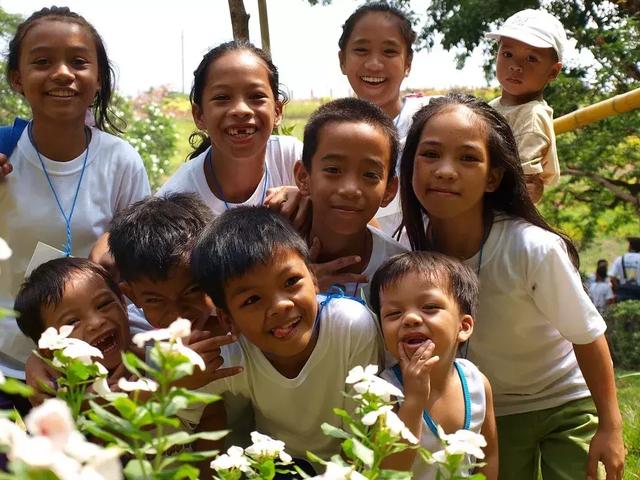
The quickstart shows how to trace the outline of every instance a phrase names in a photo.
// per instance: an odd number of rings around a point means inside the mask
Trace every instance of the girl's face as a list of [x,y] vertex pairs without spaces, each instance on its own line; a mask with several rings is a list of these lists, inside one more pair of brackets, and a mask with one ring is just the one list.
[[233,159],[250,158],[263,160],[266,144],[273,129],[281,120],[281,105],[277,100],[270,84],[270,75],[266,64],[254,54],[245,50],[236,50],[225,54],[214,61],[208,67],[207,78],[203,92],[201,105],[194,105],[192,111],[195,122],[198,128],[206,130],[211,140],[216,158]]
[[502,170],[491,167],[487,142],[486,127],[481,119],[465,106],[457,105],[440,112],[427,121],[422,131],[415,156],[412,184],[416,197],[431,218],[444,220],[466,218],[477,215],[482,215],[484,194],[497,190],[502,176]]
[[22,41],[18,70],[11,72],[11,83],[14,90],[24,95],[32,110],[34,119],[46,119],[57,122],[72,120],[84,120],[86,111],[93,102],[100,88],[98,60],[94,41],[87,29],[74,23],[46,19],[37,22],[29,29]]
[[342,73],[346,75],[352,88],[358,97],[375,103],[393,118],[399,113],[401,107],[400,92],[400,85],[410,69],[411,63],[403,37],[398,24],[399,20],[395,16],[379,12],[373,12],[366,14],[358,20],[348,40],[345,49],[339,52],[339,56]]

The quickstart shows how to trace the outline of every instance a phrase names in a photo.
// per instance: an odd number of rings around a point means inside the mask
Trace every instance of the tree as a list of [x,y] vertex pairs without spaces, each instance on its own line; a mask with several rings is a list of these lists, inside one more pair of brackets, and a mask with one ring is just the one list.
[[[4,125],[11,124],[15,116],[26,117],[30,115],[30,110],[20,95],[16,94],[10,87],[6,81],[0,81],[0,125]],[[13,36],[18,25],[22,20],[21,16],[7,13],[0,6],[0,41],[7,44]],[[0,59],[0,67],[3,76],[6,71],[6,62]]]
[[233,36],[235,40],[240,40],[249,41],[249,16],[246,11],[243,0],[228,0]]

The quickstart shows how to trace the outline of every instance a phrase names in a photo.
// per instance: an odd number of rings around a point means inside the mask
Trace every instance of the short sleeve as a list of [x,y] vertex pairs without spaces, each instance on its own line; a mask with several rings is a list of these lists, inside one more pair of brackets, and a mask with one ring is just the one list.
[[536,251],[531,252],[530,264],[532,273],[527,278],[528,288],[537,307],[565,339],[576,344],[589,344],[603,334],[606,329],[606,324],[589,298],[583,287],[579,274],[571,262],[567,253],[561,244],[562,240],[558,238],[537,247]]
[[142,160],[138,153],[131,146],[127,144],[126,149],[124,153],[127,157],[127,163],[128,167],[123,171],[121,179],[120,188],[117,201],[117,210],[124,208],[148,196],[151,192],[148,177]]
[[540,174],[544,183],[550,185],[557,183],[560,175],[560,169],[556,151],[552,119],[546,111],[542,110],[534,109],[532,113],[531,122],[525,130],[520,132],[514,132],[523,169],[525,174]]
[[612,264],[610,269],[608,273],[610,277],[613,277],[619,279],[619,280],[623,278],[622,263],[622,256],[616,258]]

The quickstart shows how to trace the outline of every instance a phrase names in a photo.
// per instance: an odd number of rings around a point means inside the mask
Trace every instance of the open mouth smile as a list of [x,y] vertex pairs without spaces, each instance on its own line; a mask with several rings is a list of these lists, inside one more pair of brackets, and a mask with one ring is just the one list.
[[76,96],[79,94],[73,90],[65,89],[55,89],[45,93],[49,96],[59,98],[67,98],[71,97]]
[[365,76],[361,76],[360,79],[365,83],[371,85],[379,85],[387,80],[386,79],[385,77]]
[[230,127],[225,130],[227,134],[233,137],[240,138],[246,138],[256,133],[257,129],[255,126],[248,126],[244,127]]
[[118,345],[118,341],[116,329],[111,329],[101,335],[90,342],[91,345],[99,349],[103,354],[105,356],[116,350]]
[[276,338],[281,339],[285,339],[291,337],[294,332],[296,328],[300,323],[302,319],[301,317],[297,317],[297,318],[290,322],[286,324],[272,328],[269,332]]

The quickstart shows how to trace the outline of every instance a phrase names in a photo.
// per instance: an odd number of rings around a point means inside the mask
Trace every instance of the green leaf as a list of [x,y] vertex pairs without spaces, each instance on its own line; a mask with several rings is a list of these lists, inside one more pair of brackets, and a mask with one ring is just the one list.
[[318,463],[324,465],[327,463],[327,462],[312,452],[308,451],[306,451],[306,455],[308,459],[312,462]]
[[129,436],[137,431],[137,430],[129,421],[125,420],[110,412],[95,402],[93,401],[89,401],[92,411],[91,419],[100,419],[103,425],[109,425],[111,429],[123,434],[124,435]]
[[182,452],[177,456],[177,460],[181,462],[198,462],[215,457],[219,452],[218,450],[208,450],[210,451],[192,452]]
[[150,462],[146,460],[142,461],[135,459],[129,461],[123,471],[124,474],[127,480],[147,480],[153,477],[151,474],[154,471]]
[[13,395],[18,395],[26,398],[27,397],[32,396],[34,392],[32,388],[20,381],[12,378],[6,378],[5,382],[0,384],[0,390],[8,394]]
[[183,431],[175,432],[165,436],[164,441],[166,450],[176,445],[185,445],[193,442],[198,439],[201,439],[213,441],[223,438],[230,431],[226,430],[221,431],[211,432],[201,432],[190,434]]
[[195,467],[191,465],[186,464],[181,466],[177,469],[164,472],[156,476],[158,479],[162,479],[181,480],[185,479],[192,480],[198,480],[200,476],[200,471]]
[[219,400],[222,398],[218,395],[201,392],[193,391],[181,388],[172,389],[172,394],[179,394],[187,399],[191,403],[199,403],[208,404]]
[[363,444],[358,440],[352,437],[353,454],[368,467],[372,467],[374,460],[374,452]]
[[130,421],[136,413],[138,409],[138,405],[128,397],[118,397],[111,403],[117,410],[121,416]]
[[406,471],[389,470],[383,469],[378,472],[379,476],[377,478],[381,480],[410,480],[412,477],[412,472]]
[[258,471],[261,479],[272,479],[275,475],[275,465],[274,461],[270,459],[270,460],[261,461],[258,467]]
[[129,453],[133,453],[132,449],[129,447],[128,443],[111,433],[100,427],[96,424],[90,421],[88,421],[83,424],[82,431],[90,434],[100,439],[105,441],[109,445],[114,445],[120,448],[125,450]]
[[325,422],[321,426],[322,432],[326,435],[335,438],[346,439],[352,437],[348,433],[341,429]]
[[141,374],[141,371],[147,372],[149,371],[153,371],[153,369],[133,353],[131,352],[124,352],[122,355],[122,361],[128,371],[134,374],[139,377],[144,377],[145,375]]

